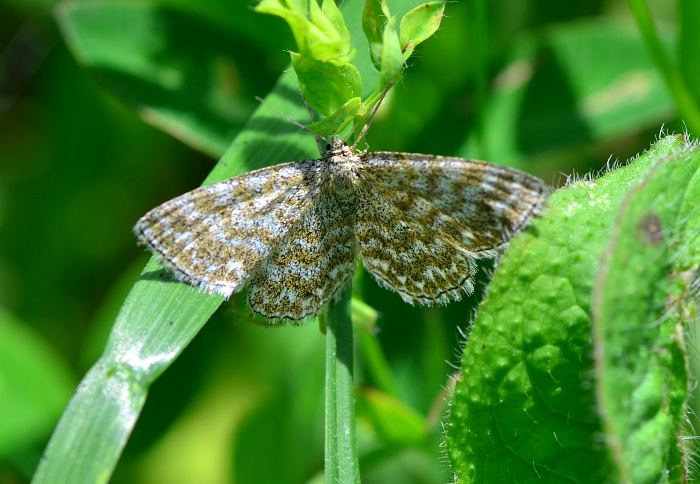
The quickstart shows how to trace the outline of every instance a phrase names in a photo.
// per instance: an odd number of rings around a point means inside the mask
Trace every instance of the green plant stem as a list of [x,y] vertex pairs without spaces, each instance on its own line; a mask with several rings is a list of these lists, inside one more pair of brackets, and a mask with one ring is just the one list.
[[677,0],[678,37],[676,42],[677,64],[681,72],[686,85],[689,86],[690,93],[694,98],[696,103],[700,103],[700,68],[696,61],[698,47],[700,47],[700,29],[697,28],[697,21],[700,17],[700,3],[695,0]]
[[700,132],[700,110],[684,81],[681,73],[675,66],[661,42],[658,36],[650,13],[644,0],[628,0],[630,9],[634,16],[648,50],[674,100],[679,114],[691,130],[696,133]]
[[476,126],[478,149],[478,156],[482,159],[489,159],[488,144],[485,139],[485,135],[484,130],[487,125],[488,107],[488,80],[487,67],[488,49],[487,4],[485,0],[478,0],[472,3],[471,7],[474,17],[474,31],[471,33],[474,44],[474,53],[475,83],[478,113],[478,121]]
[[325,448],[325,483],[330,484],[359,483],[359,465],[356,445],[353,368],[353,336],[350,312],[350,286],[346,285],[339,300],[330,306],[326,331],[326,411]]

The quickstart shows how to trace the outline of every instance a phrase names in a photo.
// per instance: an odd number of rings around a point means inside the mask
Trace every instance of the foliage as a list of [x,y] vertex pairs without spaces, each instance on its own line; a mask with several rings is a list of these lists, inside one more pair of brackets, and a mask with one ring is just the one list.
[[592,181],[584,179],[552,194],[544,217],[533,222],[533,228],[513,242],[490,283],[488,296],[481,304],[462,358],[462,375],[455,387],[448,429],[448,453],[462,482],[518,481],[523,482],[684,482],[688,450],[682,442],[685,405],[688,395],[687,351],[681,323],[694,323],[696,303],[690,295],[700,265],[698,212],[695,204],[700,186],[700,153],[681,136],[667,136],[631,164]]
[[[9,309],[2,335],[25,360],[24,367],[0,357],[2,380],[21,381],[26,368],[44,375],[26,395],[53,395],[62,402],[38,406],[17,404],[0,415],[7,422],[35,422],[31,434],[5,433],[0,480],[29,480],[68,393],[105,347],[106,335],[145,261],[130,236],[130,226],[148,208],[198,185],[207,170],[205,158],[145,125],[103,92],[114,93],[146,121],[204,153],[222,159],[206,181],[277,162],[316,156],[313,140],[262,106],[249,122],[254,97],[272,90],[266,101],[298,122],[309,122],[291,72],[276,80],[289,58],[280,49],[294,44],[280,20],[253,13],[245,2],[97,2],[59,5],[53,18],[47,4],[6,1],[0,6],[6,52],[23,52],[22,70],[13,63],[4,83],[0,185],[0,304]],[[448,3],[441,31],[421,45],[405,76],[383,105],[367,138],[373,149],[425,152],[482,158],[526,169],[550,180],[553,173],[598,169],[610,153],[623,161],[654,140],[661,123],[681,131],[675,112],[685,112],[697,102],[696,15],[680,15],[676,27],[665,3],[652,14],[662,41],[645,27],[646,45],[631,23],[624,2],[546,2],[531,11],[519,1]],[[306,482],[322,469],[322,429],[323,341],[315,325],[264,331],[222,308],[154,386],[111,482]],[[379,312],[379,334],[360,333],[358,424],[363,482],[445,482],[448,474],[439,457],[442,388],[458,343],[456,328],[468,325],[480,294],[442,309],[411,308],[360,273],[354,291]],[[361,99],[367,99],[389,77],[371,67],[381,53],[375,43],[350,45],[358,52],[353,62],[362,76]],[[162,360],[138,360],[149,364],[134,374],[112,365],[106,374],[125,389],[145,387],[163,371]],[[144,344],[156,337],[182,338],[183,313],[171,322],[163,312],[163,324],[139,327]],[[342,9],[352,39],[362,39],[361,4],[346,1]],[[664,79],[684,82],[693,101],[678,108],[677,95]],[[389,3],[398,20],[416,4],[396,0]],[[621,438],[616,463],[639,449]],[[670,63],[645,54],[651,42],[664,49]],[[627,410],[610,407],[605,426],[618,433],[616,415]],[[101,362],[128,344],[113,336]],[[592,301],[602,321],[608,312],[603,292]],[[107,448],[120,434],[96,427]],[[191,301],[201,296],[180,287],[180,296]],[[479,330],[478,322],[467,350],[476,349]],[[692,12],[692,2],[678,1],[680,12]],[[683,295],[683,286],[671,281],[671,293]],[[603,250],[585,260],[594,267]],[[663,227],[677,227],[658,212]],[[616,265],[613,247],[605,264]],[[671,353],[681,346],[672,334]],[[87,70],[77,68],[67,49]],[[155,288],[154,278],[138,284]],[[654,341],[670,341],[665,333]]]

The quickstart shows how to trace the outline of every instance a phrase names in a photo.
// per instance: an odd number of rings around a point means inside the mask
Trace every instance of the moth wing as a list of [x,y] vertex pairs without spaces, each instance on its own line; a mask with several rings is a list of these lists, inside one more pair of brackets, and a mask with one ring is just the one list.
[[353,274],[356,246],[351,214],[344,210],[333,192],[326,187],[320,190],[311,205],[285,237],[277,249],[264,261],[251,279],[248,289],[248,301],[252,310],[270,319],[282,319],[299,320],[318,313],[338,292],[342,286]]
[[497,249],[523,228],[530,217],[541,213],[548,189],[541,180],[529,174],[502,166],[458,158],[405,153],[372,152],[362,154],[363,167],[355,229],[364,265],[382,285],[399,293],[405,301],[414,304],[446,303],[461,298],[463,292],[472,293],[476,259],[494,257]]
[[315,160],[304,160],[265,168],[199,188],[166,202],[150,211],[139,220],[133,229],[139,241],[162,260],[176,278],[195,286],[208,293],[218,293],[227,298],[233,293],[239,291],[257,267],[269,254],[308,207],[317,186],[312,182]]

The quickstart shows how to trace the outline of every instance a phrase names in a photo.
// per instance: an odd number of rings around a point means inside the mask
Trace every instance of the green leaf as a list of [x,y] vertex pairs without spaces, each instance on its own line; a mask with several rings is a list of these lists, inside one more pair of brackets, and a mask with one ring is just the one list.
[[629,194],[613,229],[612,241],[605,254],[594,294],[594,327],[598,399],[606,435],[621,482],[660,482],[659,476],[665,476],[664,482],[685,482],[688,478],[686,466],[688,459],[682,438],[689,384],[688,361],[683,325],[694,322],[697,311],[692,286],[697,281],[700,264],[700,212],[696,209],[700,196],[700,152],[695,148],[674,155],[656,165],[643,184]]
[[255,8],[256,12],[279,16],[287,22],[293,33],[301,55],[319,62],[328,63],[341,68],[347,65],[355,55],[356,51],[351,48],[351,42],[347,28],[337,8],[324,4],[323,8],[318,6],[317,0],[309,0],[307,9],[307,2],[286,2],[282,0],[263,0]]
[[[314,59],[331,64],[335,65],[340,68],[345,67],[355,56],[356,50],[351,48],[351,39],[347,28],[341,15],[334,2],[325,0],[323,8],[319,9],[317,0],[311,0],[310,18],[313,23],[324,35],[325,39],[317,38],[310,41],[308,45],[309,55]],[[303,49],[301,54],[306,54]]]
[[[241,129],[256,106],[254,95],[259,93],[262,76],[256,74],[250,58],[257,56],[254,50],[241,51],[238,37],[209,23],[168,7],[129,2],[123,3],[62,3],[57,10],[57,19],[67,43],[76,59],[91,70],[125,101],[132,106],[145,121],[167,132],[193,147],[217,158],[224,152],[237,132]],[[249,75],[239,77],[237,70],[249,65]]]
[[[301,90],[309,106],[324,116],[329,116],[341,108],[352,99],[362,95],[362,79],[356,67],[349,63],[356,53],[351,47],[350,36],[341,14],[333,2],[324,1],[323,7],[319,7],[316,0],[308,1],[308,13],[305,7],[290,3],[285,6],[281,0],[265,0],[256,7],[257,12],[277,15],[285,19],[293,30],[300,52],[291,52],[292,65],[297,75]],[[328,125],[346,125],[349,120],[333,121]],[[323,135],[335,134],[330,131]]]
[[383,37],[380,78],[380,84],[379,89],[384,89],[391,82],[397,79],[403,67],[403,59],[397,30],[396,29],[397,19],[394,15],[386,22],[384,30]]
[[481,305],[462,357],[462,376],[455,389],[447,431],[450,462],[461,483],[510,481],[516,476],[520,483],[551,481],[578,482],[583,475],[588,482],[617,482],[608,452],[600,443],[603,429],[596,410],[592,379],[594,350],[591,342],[592,294],[601,257],[610,239],[610,232],[622,204],[630,189],[642,183],[648,172],[661,159],[686,149],[684,138],[670,135],[660,141],[647,153],[628,165],[593,181],[580,181],[552,194],[543,217],[533,221],[533,227],[514,239],[490,282],[488,296]]
[[74,386],[74,382],[65,362],[60,359],[49,346],[30,330],[27,324],[19,320],[0,307],[0,459],[38,442],[46,438],[69,398]]
[[404,62],[410,57],[417,45],[431,37],[439,28],[444,14],[445,2],[429,2],[415,8],[408,12],[402,19],[400,25],[400,41]]
[[320,135],[326,137],[340,133],[355,117],[363,115],[365,111],[360,97],[352,98],[332,114],[319,121],[306,126],[307,129]]
[[83,379],[60,420],[33,479],[34,483],[75,482],[107,482],[112,472],[145,402],[148,387],[172,362],[195,335],[222,301],[222,297],[210,297],[173,281],[153,259],[147,266],[122,307],[104,353]]
[[339,39],[350,44],[351,40],[351,37],[343,17],[334,0],[323,0],[323,2],[321,10],[323,17],[328,23],[328,29],[333,31],[337,35]]
[[[293,67],[297,73],[301,90],[310,106],[324,116],[331,116],[353,99],[362,94],[362,80],[356,67],[349,63],[356,51],[350,49],[349,33],[340,13],[331,1],[324,1],[323,7],[319,8],[315,0],[302,5],[280,0],[263,0],[255,9],[260,12],[277,15],[285,19],[293,30],[300,53],[291,53]],[[400,42],[395,17],[382,25],[381,14],[388,15],[388,8],[385,2],[380,3],[370,0],[365,3],[363,14],[363,28],[370,44],[370,54],[375,65],[380,71],[380,82],[378,88],[362,103],[366,107],[371,107],[381,98],[386,86],[400,75],[405,57]],[[433,4],[428,4],[410,12],[407,32],[424,37],[428,31],[432,33],[442,16],[436,14]],[[352,111],[345,108],[345,114],[337,114],[335,119],[322,126],[316,124],[312,129],[325,135],[338,133],[338,127],[343,127],[358,116],[365,115],[365,108]],[[410,41],[412,46],[426,39],[418,38]]]
[[261,0],[254,8],[256,12],[280,17],[287,22],[295,38],[297,46],[306,48],[308,44],[307,37],[310,35],[318,35],[321,33],[315,31],[312,23],[308,20],[309,16],[307,5],[315,3],[299,2],[300,1],[290,3],[284,0]]
[[318,61],[310,57],[295,53],[290,53],[293,66],[298,78],[299,84],[307,102],[311,107],[323,115],[328,116],[334,113],[352,99],[361,95],[362,91],[362,84],[360,74],[352,64],[348,64],[340,70],[333,64]]
[[[374,65],[381,73],[379,90],[383,89],[386,85],[398,76],[403,67],[403,63],[410,57],[416,45],[422,42],[434,34],[440,24],[444,10],[444,2],[427,3],[411,10],[401,19],[400,38],[396,27],[397,19],[389,14],[389,10],[385,1],[367,0],[363,13],[363,30],[368,40],[371,58]],[[381,18],[390,19],[384,22]]]
[[384,23],[382,19],[390,18],[385,0],[366,0],[362,18],[362,27],[369,44],[369,49],[372,62],[377,71],[381,70],[382,30]]

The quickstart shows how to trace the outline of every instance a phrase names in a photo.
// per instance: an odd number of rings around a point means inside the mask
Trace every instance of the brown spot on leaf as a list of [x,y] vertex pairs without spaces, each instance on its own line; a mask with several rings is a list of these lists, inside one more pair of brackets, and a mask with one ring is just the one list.
[[638,232],[642,238],[655,246],[658,246],[663,243],[664,237],[664,233],[662,221],[655,212],[648,212],[640,221],[638,224]]

